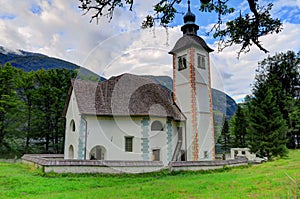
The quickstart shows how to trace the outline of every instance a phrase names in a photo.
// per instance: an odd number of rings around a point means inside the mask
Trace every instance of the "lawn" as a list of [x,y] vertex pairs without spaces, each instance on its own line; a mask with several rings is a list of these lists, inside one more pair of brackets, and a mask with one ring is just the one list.
[[128,175],[81,175],[67,174],[63,175],[55,174],[44,174],[39,170],[20,163],[0,163],[0,198],[104,198],[223,198],[300,198],[300,150],[289,151],[289,157],[265,163],[260,165],[230,169],[226,168],[218,171],[204,172],[183,172],[168,174],[166,171],[152,174]]

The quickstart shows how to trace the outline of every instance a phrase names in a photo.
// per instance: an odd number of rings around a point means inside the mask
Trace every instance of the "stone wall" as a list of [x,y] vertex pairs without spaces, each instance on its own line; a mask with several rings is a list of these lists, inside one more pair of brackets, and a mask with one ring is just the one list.
[[28,164],[34,164],[38,167],[42,167],[44,172],[67,173],[143,173],[159,171],[165,167],[161,161],[120,161],[98,160],[78,160],[62,159],[64,155],[51,155],[53,154],[47,155],[43,154],[41,155],[35,154],[31,155],[25,154],[22,158],[22,162]]
[[[25,154],[22,158],[22,162],[28,164],[33,164],[37,167],[41,167],[44,172],[67,173],[108,173],[112,174],[129,173],[141,173],[154,172],[159,171],[166,168],[161,161],[123,161],[101,160],[85,160],[63,159],[63,155],[43,154]],[[207,170],[223,168],[225,166],[231,167],[235,166],[248,165],[248,159],[236,159],[234,160],[226,160],[204,161],[186,161],[170,162],[169,167],[170,172],[174,171],[187,170],[195,171],[200,170]]]
[[224,160],[204,161],[194,161],[170,162],[169,167],[170,172],[175,171],[188,170],[192,171],[205,170],[210,170],[224,168],[224,166],[231,167],[237,166],[248,165],[248,160],[245,158],[241,158],[241,159],[228,160]]

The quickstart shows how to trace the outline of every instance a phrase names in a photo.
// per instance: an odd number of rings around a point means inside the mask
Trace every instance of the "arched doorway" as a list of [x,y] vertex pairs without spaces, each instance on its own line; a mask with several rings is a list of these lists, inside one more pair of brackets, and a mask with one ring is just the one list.
[[91,151],[90,152],[90,160],[104,160],[106,155],[106,149],[102,146],[98,145],[94,147],[93,147]]
[[74,159],[74,149],[72,145],[70,145],[69,148],[69,153],[68,158],[70,159]]

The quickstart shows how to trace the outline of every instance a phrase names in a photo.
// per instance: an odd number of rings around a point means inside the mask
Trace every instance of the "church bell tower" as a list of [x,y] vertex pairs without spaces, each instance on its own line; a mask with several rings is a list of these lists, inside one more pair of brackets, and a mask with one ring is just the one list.
[[196,19],[195,15],[191,12],[190,5],[190,1],[188,0],[188,12],[183,16],[184,24],[181,28],[183,35],[176,43],[173,49],[168,53],[173,55],[173,83],[174,99],[176,103],[187,118],[186,125],[186,156],[188,161],[208,160],[212,160],[215,158],[214,137],[213,108],[212,110],[211,80],[210,73],[210,62],[209,53],[213,51],[205,42],[201,37],[197,36],[197,31],[200,27],[195,23]]

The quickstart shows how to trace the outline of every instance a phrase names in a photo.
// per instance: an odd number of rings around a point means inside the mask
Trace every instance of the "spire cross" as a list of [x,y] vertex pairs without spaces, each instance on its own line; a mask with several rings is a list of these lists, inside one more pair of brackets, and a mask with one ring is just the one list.
[[190,11],[190,0],[188,0],[188,11]]

